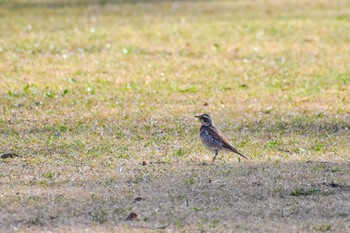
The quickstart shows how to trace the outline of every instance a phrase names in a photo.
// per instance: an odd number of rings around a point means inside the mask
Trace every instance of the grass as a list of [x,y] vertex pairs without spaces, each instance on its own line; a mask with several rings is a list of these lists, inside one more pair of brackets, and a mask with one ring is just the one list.
[[[39,231],[65,232],[98,231],[225,231],[300,232],[321,231],[348,232],[350,213],[348,202],[350,168],[349,161],[350,98],[349,1],[344,1],[214,1],[57,1],[1,0],[0,8],[0,153],[15,153],[20,156],[0,160],[0,231],[26,232]],[[221,152],[215,164],[210,163],[212,156],[201,144],[198,138],[199,124],[193,116],[204,112],[210,113],[218,126],[236,147],[250,158],[249,162],[240,160],[231,154]],[[135,212],[137,217],[128,219]]]

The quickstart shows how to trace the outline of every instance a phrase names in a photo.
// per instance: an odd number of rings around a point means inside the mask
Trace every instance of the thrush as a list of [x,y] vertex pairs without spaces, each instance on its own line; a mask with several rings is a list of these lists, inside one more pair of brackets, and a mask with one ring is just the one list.
[[194,117],[200,118],[199,119],[201,123],[200,134],[200,138],[204,146],[209,150],[215,153],[214,157],[212,161],[214,162],[220,150],[227,150],[235,153],[246,159],[247,159],[247,157],[239,152],[237,149],[232,146],[222,133],[218,130],[210,116],[207,114],[201,114],[203,115],[196,116]]

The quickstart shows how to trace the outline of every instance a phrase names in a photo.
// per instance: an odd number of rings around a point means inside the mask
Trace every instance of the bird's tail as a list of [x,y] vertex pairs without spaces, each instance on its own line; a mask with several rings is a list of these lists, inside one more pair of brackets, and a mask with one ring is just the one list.
[[241,154],[237,149],[231,146],[231,147],[228,148],[229,150],[237,154],[246,159],[248,159],[245,155]]

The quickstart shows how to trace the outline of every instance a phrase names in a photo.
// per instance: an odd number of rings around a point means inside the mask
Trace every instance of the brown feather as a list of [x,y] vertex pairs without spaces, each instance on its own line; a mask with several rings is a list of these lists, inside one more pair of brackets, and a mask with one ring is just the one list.
[[225,149],[229,150],[235,153],[236,153],[246,159],[247,159],[247,157],[240,153],[237,149],[233,147],[230,143],[221,132],[217,129],[215,125],[211,125],[213,126],[207,127],[208,132],[214,139],[219,141],[223,143],[222,147]]

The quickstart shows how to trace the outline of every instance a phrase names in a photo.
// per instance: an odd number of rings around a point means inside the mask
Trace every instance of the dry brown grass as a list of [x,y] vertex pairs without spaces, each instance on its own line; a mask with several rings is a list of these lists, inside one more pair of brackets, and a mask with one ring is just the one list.
[[[291,232],[304,232],[317,231],[318,227],[330,228],[334,232],[347,232],[349,228],[349,197],[350,185],[349,181],[350,165],[343,161],[330,162],[310,161],[304,162],[291,160],[278,163],[260,162],[234,163],[225,160],[214,164],[204,165],[198,162],[186,163],[180,160],[172,163],[142,165],[138,163],[125,162],[114,167],[107,169],[102,166],[57,166],[56,168],[49,164],[52,174],[47,175],[46,163],[34,166],[24,160],[15,159],[7,163],[9,177],[3,178],[2,201],[1,215],[3,224],[1,230],[40,231],[62,232],[91,231],[144,231],[156,230],[185,231],[220,231]],[[130,212],[138,213],[138,219],[131,221],[125,220]],[[20,171],[20,173],[11,173],[11,171]]]

